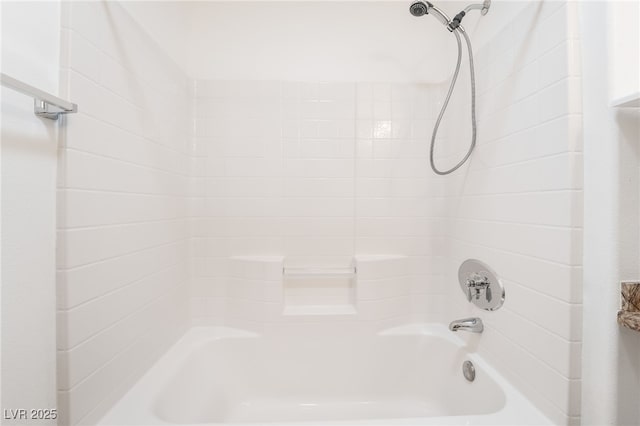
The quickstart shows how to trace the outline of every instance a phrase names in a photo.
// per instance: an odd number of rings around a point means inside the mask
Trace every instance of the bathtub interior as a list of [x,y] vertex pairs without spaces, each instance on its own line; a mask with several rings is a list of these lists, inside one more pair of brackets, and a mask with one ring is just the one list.
[[[468,354],[468,350],[440,337],[384,335],[327,335],[301,335],[294,340],[290,336],[276,335],[207,341],[192,351],[165,385],[155,401],[154,410],[159,418],[175,424],[307,421],[325,421],[486,414],[498,411],[504,406],[504,394],[494,381],[481,371],[473,384],[462,377],[461,366]],[[470,401],[461,405],[459,400]]]
[[[512,407],[519,396],[464,341],[448,335],[444,326],[424,324],[398,327],[364,335],[361,330],[356,335],[351,331],[304,336],[302,332],[294,340],[287,330],[258,334],[225,327],[193,327],[132,388],[101,421],[99,425],[204,424],[208,425],[253,424],[349,424],[363,422],[370,424],[411,424],[476,422],[480,419],[506,424],[499,416],[504,414],[507,400]],[[464,379],[461,368],[463,360],[473,360],[476,368],[476,380],[470,383]],[[527,414],[526,419],[546,424],[545,419],[525,404],[521,410]]]

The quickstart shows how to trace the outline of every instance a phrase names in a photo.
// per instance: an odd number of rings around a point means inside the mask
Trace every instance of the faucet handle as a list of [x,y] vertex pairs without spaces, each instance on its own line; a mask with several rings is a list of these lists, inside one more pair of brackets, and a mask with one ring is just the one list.
[[467,298],[470,303],[474,294],[477,301],[480,299],[480,294],[484,291],[489,288],[490,284],[488,277],[477,274],[473,274],[466,280],[467,294]]
[[461,288],[467,301],[482,309],[492,311],[497,309],[503,304],[505,295],[504,287],[494,271],[487,265],[475,259],[468,259],[463,262],[458,271],[458,281]]

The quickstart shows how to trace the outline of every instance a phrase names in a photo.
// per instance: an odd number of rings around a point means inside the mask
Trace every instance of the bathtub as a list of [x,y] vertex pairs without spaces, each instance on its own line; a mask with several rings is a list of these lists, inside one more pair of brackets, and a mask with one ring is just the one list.
[[[196,327],[187,332],[100,421],[99,425],[235,425],[239,424],[334,425],[540,425],[552,423],[480,357],[468,350],[464,341],[441,325],[416,325],[392,328],[376,333],[332,332],[328,329],[312,332],[286,331],[257,334],[236,329],[216,327]],[[476,380],[470,383],[463,377],[461,365],[466,360],[473,361],[476,371]]]

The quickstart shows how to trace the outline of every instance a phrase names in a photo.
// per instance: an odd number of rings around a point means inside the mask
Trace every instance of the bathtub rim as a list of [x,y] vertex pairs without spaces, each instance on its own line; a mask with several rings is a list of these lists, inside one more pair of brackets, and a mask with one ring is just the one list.
[[[176,423],[165,421],[155,413],[154,406],[157,395],[182,366],[185,360],[200,348],[215,341],[234,339],[261,338],[264,334],[247,330],[225,326],[193,326],[186,331],[145,373],[98,422],[96,426],[109,426],[176,425]],[[476,352],[472,351],[465,356],[494,381],[504,394],[505,402],[502,409],[489,414],[373,419],[338,421],[267,422],[253,423],[242,423],[248,426],[267,425],[298,426],[317,426],[328,423],[332,426],[369,425],[399,425],[511,425],[515,424],[532,425],[553,425],[551,421],[505,378]],[[463,348],[469,345],[463,338],[450,332],[445,325],[437,323],[412,323],[378,330],[374,335],[385,336],[427,336],[444,340],[458,348]],[[191,423],[191,425],[208,426],[239,426],[241,423]],[[527,413],[525,420],[523,413]]]

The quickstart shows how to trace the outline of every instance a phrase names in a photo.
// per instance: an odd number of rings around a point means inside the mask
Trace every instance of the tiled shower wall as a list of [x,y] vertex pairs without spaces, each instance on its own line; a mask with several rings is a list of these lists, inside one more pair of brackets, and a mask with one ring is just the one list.
[[[452,285],[450,296],[451,316],[480,315],[487,325],[478,349],[557,424],[579,423],[580,397],[582,219],[581,88],[575,2],[531,3],[492,40],[476,52],[478,91],[478,146],[468,166],[448,179],[450,257],[446,266],[448,281],[453,282],[459,264],[467,258],[478,258],[493,267],[505,282],[506,298],[503,308],[495,312],[483,312],[469,307],[460,289]],[[456,147],[458,155],[466,149],[470,132],[456,123],[448,128],[450,144]],[[468,116],[468,104],[458,99],[453,107],[454,115]],[[468,85],[458,92],[467,96]]]
[[[479,350],[556,422],[576,421],[579,412],[580,290],[580,147],[579,75],[570,52],[576,41],[568,3],[533,4],[477,54],[479,126],[479,146],[469,166],[449,177],[439,178],[427,168],[430,132],[444,88],[438,85],[297,82],[197,81],[195,91],[195,137],[190,141],[191,95],[188,80],[114,3],[64,3],[62,93],[82,105],[80,114],[68,117],[67,135],[63,135],[59,184],[59,397],[65,423],[89,423],[109,406],[151,363],[188,323],[187,296],[196,323],[250,326],[284,320],[276,298],[282,297],[280,266],[343,267],[360,258],[361,290],[356,298],[361,319],[403,322],[420,320],[447,321],[466,314],[482,315],[487,325]],[[495,313],[480,313],[468,307],[456,285],[455,271],[462,260],[475,257],[487,262],[503,276],[507,290],[506,307]],[[468,138],[458,120],[441,131],[439,157],[444,162],[464,150]],[[468,118],[468,105],[455,99],[449,114]],[[462,76],[456,94],[468,94]]]
[[58,188],[58,396],[61,415],[60,424],[92,424],[155,360],[187,326],[187,248],[186,197],[189,169],[188,143],[190,110],[188,79],[115,2],[64,2],[63,8],[61,97],[72,99],[80,105],[80,113],[67,117],[66,134],[61,136]]
[[[349,266],[357,255],[400,255],[408,257],[412,266],[405,284],[398,286],[389,280],[379,283],[383,288],[375,300],[359,301],[359,310],[372,313],[365,318],[405,321],[419,318],[434,318],[441,312],[443,288],[442,281],[443,184],[425,168],[428,152],[427,137],[435,101],[442,87],[398,84],[300,82],[197,81],[196,88],[193,189],[191,203],[192,271],[192,313],[198,322],[219,323],[231,320],[257,323],[281,320],[281,312],[246,308],[258,302],[275,303],[279,300],[241,297],[238,280],[230,280],[229,259],[235,256],[282,256],[285,267],[298,266],[320,268]],[[238,309],[220,309],[231,304],[239,305]]]

